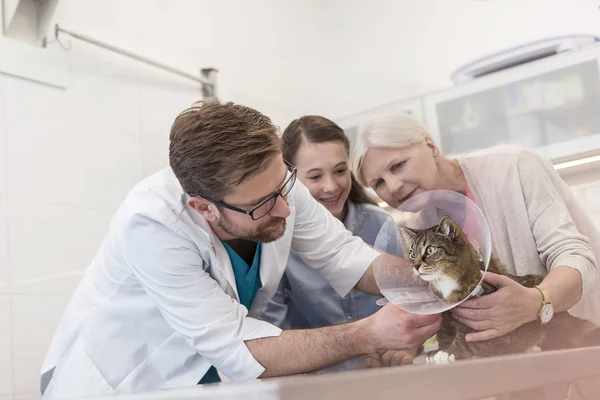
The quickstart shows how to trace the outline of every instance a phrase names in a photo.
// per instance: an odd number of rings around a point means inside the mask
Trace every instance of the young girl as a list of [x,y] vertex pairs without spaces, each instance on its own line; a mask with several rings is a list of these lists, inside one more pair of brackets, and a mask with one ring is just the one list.
[[[341,128],[333,122],[321,116],[304,116],[293,121],[283,132],[284,159],[297,167],[299,180],[308,188],[312,196],[337,218],[342,221],[347,229],[364,240],[368,244],[373,245],[381,226],[390,217],[388,213],[377,206],[351,174],[349,166],[349,141]],[[377,311],[379,307],[376,303],[378,297],[354,290],[345,297],[340,297],[317,270],[309,268],[292,252],[278,290],[263,315],[264,319],[285,329],[300,329],[326,326],[363,318]],[[344,370],[355,369],[359,360],[355,358],[328,370]]]

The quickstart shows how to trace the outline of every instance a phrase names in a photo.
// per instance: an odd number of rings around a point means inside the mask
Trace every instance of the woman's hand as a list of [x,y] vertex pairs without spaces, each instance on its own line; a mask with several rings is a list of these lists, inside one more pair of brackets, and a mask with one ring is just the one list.
[[466,336],[466,340],[470,342],[489,340],[506,334],[526,323],[535,320],[542,302],[542,295],[537,289],[525,287],[505,276],[487,272],[484,276],[484,281],[498,289],[496,292],[479,298],[467,300],[451,311],[455,319],[479,332],[471,333]]

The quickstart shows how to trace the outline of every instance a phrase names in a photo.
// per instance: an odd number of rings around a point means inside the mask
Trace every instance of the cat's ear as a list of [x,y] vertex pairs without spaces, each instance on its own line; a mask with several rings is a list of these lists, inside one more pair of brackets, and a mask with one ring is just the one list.
[[403,237],[406,240],[412,241],[417,235],[418,231],[404,226],[400,226],[400,230]]
[[410,248],[414,241],[417,235],[418,231],[403,226],[399,226],[400,228],[401,242],[401,246],[404,252],[404,256],[408,256],[410,249]]
[[447,237],[452,240],[456,238],[457,236],[458,227],[450,217],[446,216],[444,216],[440,221],[439,226],[439,230],[441,234]]

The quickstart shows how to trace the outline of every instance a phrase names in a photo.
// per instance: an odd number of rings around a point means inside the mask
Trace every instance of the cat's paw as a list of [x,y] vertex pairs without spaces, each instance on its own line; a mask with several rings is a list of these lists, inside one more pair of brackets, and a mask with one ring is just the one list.
[[432,352],[427,354],[425,359],[427,364],[443,364],[454,363],[455,361],[455,355],[439,350],[441,351]]
[[534,353],[541,352],[542,350],[539,346],[535,345],[525,351],[527,353]]

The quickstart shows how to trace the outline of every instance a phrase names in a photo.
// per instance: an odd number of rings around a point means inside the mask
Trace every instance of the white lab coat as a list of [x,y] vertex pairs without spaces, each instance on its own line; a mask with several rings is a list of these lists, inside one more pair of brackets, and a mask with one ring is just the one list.
[[246,348],[244,341],[263,337],[278,336],[282,330],[257,318],[274,294],[284,270],[291,247],[309,265],[319,270],[342,297],[353,288],[378,253],[347,231],[341,223],[311,197],[307,189],[298,181],[288,197],[291,212],[283,237],[273,243],[263,244],[260,263],[260,276],[262,284],[249,311],[239,301],[233,272],[228,255],[205,219],[187,205],[187,197],[171,170],[167,168],[142,181],[128,195],[111,222],[108,234],[70,302],[57,329],[42,368],[42,375],[54,369],[43,399],[87,396],[196,385],[212,364],[232,381],[255,379],[265,370]]

